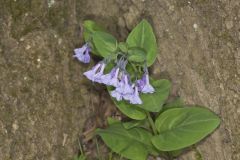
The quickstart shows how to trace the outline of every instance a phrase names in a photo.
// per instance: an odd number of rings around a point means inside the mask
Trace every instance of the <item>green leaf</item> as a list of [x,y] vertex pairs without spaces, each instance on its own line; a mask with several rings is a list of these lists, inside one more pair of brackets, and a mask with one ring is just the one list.
[[113,68],[114,68],[116,64],[115,63],[111,61],[112,62],[109,62],[106,66],[104,70],[104,74],[106,74],[110,73]]
[[201,140],[209,134],[216,129],[220,122],[220,119],[212,112],[207,109],[198,107],[188,107],[184,108],[178,108],[170,109],[162,113],[156,120],[155,125],[159,133],[159,135],[153,137],[152,142],[159,150],[164,151],[171,151],[181,149],[192,145],[196,143]]
[[127,39],[127,43],[129,47],[138,47],[144,49],[147,54],[147,65],[150,66],[153,64],[156,58],[157,52],[157,46],[156,39],[151,26],[146,20],[143,20],[132,30]]
[[146,59],[146,54],[144,50],[140,48],[135,47],[128,50],[129,55],[128,60],[134,62],[139,62],[137,63],[144,62]]
[[185,104],[184,106],[184,103],[182,99],[178,97],[179,98],[177,98],[174,100],[163,105],[163,107],[162,112],[167,111],[165,110],[176,108],[180,108],[186,106]]
[[146,118],[146,113],[145,115],[144,109],[143,111],[140,107],[139,109],[136,105],[133,105],[126,101],[117,101],[113,98],[112,98],[118,109],[124,114],[132,119],[138,120],[142,120]]
[[171,84],[168,80],[162,79],[160,80],[154,80],[156,81],[151,80],[151,83],[155,90],[155,92],[151,94],[140,94],[140,98],[142,99],[143,104],[139,105],[135,105],[147,111],[154,112],[159,112],[162,108],[162,106],[165,102],[169,95],[170,90],[171,86]]
[[117,50],[117,40],[110,34],[103,32],[96,31],[98,32],[94,32],[93,37],[93,41],[94,45],[99,53],[102,55],[100,56],[106,57],[113,53]]
[[84,30],[83,37],[84,35],[84,40],[87,41],[89,41],[91,38],[91,36],[94,32],[99,31],[105,31],[105,29],[97,24],[93,21],[89,20],[85,20],[83,23]]
[[116,123],[120,123],[120,120],[110,117],[109,118],[108,116],[107,121],[109,125]]
[[[138,120],[142,120],[146,118],[146,114],[145,111],[138,107],[135,106],[137,105],[133,105],[126,101],[118,101],[113,98],[112,99],[113,101],[119,110],[124,114],[132,119]],[[109,93],[109,95],[112,89],[111,87],[107,87]]]
[[121,51],[125,53],[129,50],[128,49],[127,43],[123,42],[120,42],[118,46]]
[[106,129],[97,129],[96,133],[101,136],[106,145],[110,148],[115,152],[129,159],[134,160],[146,160],[147,157],[149,153],[156,152],[156,151],[151,143],[151,137],[152,137],[151,133],[144,129],[140,128],[133,128],[128,130],[123,127],[121,123],[118,123],[111,125]]
[[136,127],[142,126],[147,122],[144,120],[132,120],[134,121],[124,122],[123,124],[124,128],[129,129]]
[[184,105],[184,104],[183,100],[179,97],[175,99],[174,100],[169,102],[164,105],[164,107],[169,108],[174,108],[183,107]]
[[84,30],[83,34],[85,42],[88,42],[90,44],[91,48],[91,53],[96,54],[94,55],[100,56],[100,54],[96,51],[96,47],[92,44],[92,36],[94,32],[99,31],[103,31],[101,32],[105,31],[105,29],[99,25],[97,24],[93,21],[89,20],[85,20],[83,23]]

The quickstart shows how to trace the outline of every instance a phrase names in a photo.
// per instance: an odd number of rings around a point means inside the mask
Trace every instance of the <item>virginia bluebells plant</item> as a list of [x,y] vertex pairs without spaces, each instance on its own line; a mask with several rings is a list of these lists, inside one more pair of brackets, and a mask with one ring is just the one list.
[[[99,56],[103,57],[103,60],[99,62],[90,70],[85,72],[84,74],[89,80],[109,86],[114,87],[112,91],[108,93],[118,101],[125,100],[132,104],[142,104],[141,94],[150,94],[156,91],[150,83],[147,67],[148,60],[145,51],[137,49],[128,48],[128,44],[124,42],[120,45],[113,36],[109,34],[102,31],[103,30],[98,31],[101,27],[97,26],[94,22],[87,21],[84,26],[86,30],[84,30],[84,38],[86,42],[81,48],[75,48],[73,57],[84,63],[89,63],[91,58],[90,56],[90,52],[94,51],[94,54],[98,54]],[[109,69],[109,64],[116,64],[111,69],[110,73],[106,73]],[[135,59],[129,57],[135,54]],[[142,55],[139,62],[139,55]]]
[[[165,159],[172,159],[179,155],[185,148],[191,146],[205,137],[215,129],[219,125],[220,121],[218,117],[211,112],[201,107],[187,106],[179,99],[167,102],[171,87],[171,83],[165,79],[156,80],[150,77],[148,69],[154,62],[157,57],[157,47],[156,38],[154,34],[153,29],[147,21],[143,20],[133,29],[124,42],[118,42],[114,36],[106,32],[107,31],[91,20],[85,20],[83,26],[83,35],[86,43],[80,48],[74,50],[74,57],[78,60],[84,63],[90,63],[90,52],[96,55],[95,59],[101,59],[92,68],[84,73],[85,77],[94,83],[99,83],[107,86],[108,92],[114,101],[117,108],[126,116],[132,120],[127,122],[124,117],[124,122],[117,120],[110,120],[107,128],[101,129],[97,129],[95,133],[101,136],[102,139],[110,149],[125,158],[131,160],[139,159],[143,160],[147,160],[150,154],[155,157],[161,156]],[[180,123],[175,124],[176,120]]]

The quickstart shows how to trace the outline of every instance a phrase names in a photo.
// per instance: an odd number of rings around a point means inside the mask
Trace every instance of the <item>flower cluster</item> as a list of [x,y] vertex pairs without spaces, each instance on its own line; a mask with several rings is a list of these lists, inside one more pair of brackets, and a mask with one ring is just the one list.
[[[144,69],[144,73],[141,79],[137,80],[133,83],[132,84],[131,79],[129,74],[125,69],[128,62],[126,58],[122,57],[117,62],[115,67],[108,74],[104,74],[104,71],[107,64],[108,63],[104,60],[96,64],[91,70],[84,72],[84,74],[87,78],[93,82],[97,82],[108,86],[112,86],[116,89],[110,92],[111,96],[115,98],[117,101],[126,100],[130,102],[132,104],[141,104],[143,103],[139,95],[139,93],[154,93],[154,89],[150,83],[149,81],[149,77],[148,72],[146,68]],[[74,50],[75,54],[74,57],[75,57],[80,61],[84,63],[89,63],[90,61],[90,57],[89,53],[91,49],[90,48],[88,44],[86,44],[81,48],[79,48]]]

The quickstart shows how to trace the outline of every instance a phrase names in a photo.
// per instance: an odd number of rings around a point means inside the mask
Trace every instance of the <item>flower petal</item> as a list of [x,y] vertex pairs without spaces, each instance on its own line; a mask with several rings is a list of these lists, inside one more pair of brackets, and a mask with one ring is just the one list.
[[114,91],[110,91],[112,92],[110,93],[112,97],[116,98],[117,101],[121,101],[123,97],[120,93],[115,90]]

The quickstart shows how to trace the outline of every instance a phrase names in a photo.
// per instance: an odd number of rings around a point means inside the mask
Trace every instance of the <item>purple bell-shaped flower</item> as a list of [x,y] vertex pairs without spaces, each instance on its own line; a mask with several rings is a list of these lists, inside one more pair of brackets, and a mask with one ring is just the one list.
[[134,91],[132,95],[131,96],[130,98],[129,96],[129,100],[131,104],[142,104],[142,101],[139,96],[138,88],[136,85],[134,88]]
[[130,99],[127,99],[128,95],[131,95],[133,93],[133,89],[131,85],[129,84],[129,80],[128,75],[124,74],[122,76],[121,82],[120,80],[119,84],[114,91],[111,92],[111,96],[115,98],[119,101],[123,99],[128,100]]
[[78,60],[84,63],[89,63],[90,61],[90,57],[89,53],[91,50],[88,44],[83,45],[81,48],[78,48],[74,49],[75,55],[73,57],[77,58]]
[[90,80],[94,82],[98,82],[101,83],[102,79],[101,79],[103,75],[104,67],[105,69],[106,64],[102,62],[101,62],[96,65],[90,70],[86,72],[84,72],[84,75]]
[[133,91],[133,89],[129,82],[129,78],[128,75],[124,74],[123,73],[122,78],[117,88],[116,87],[116,91],[117,91],[122,94],[124,95],[127,94],[131,94]]
[[145,73],[142,78],[142,79],[137,81],[138,85],[139,92],[140,91],[143,93],[154,93],[155,91],[153,87],[152,86],[149,81],[149,77],[148,73]]

